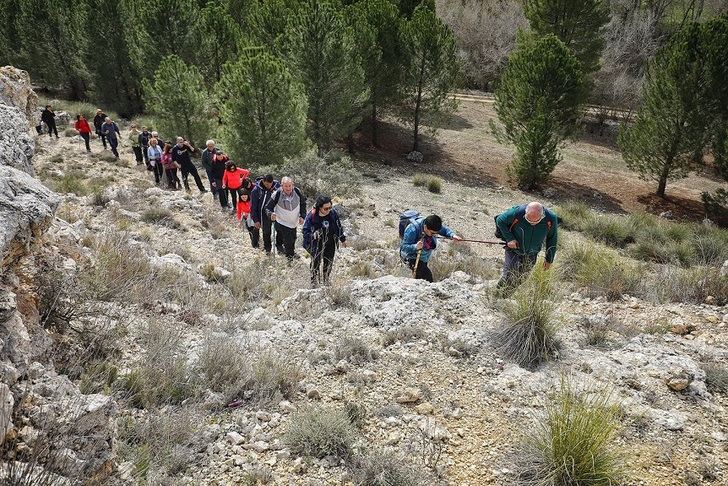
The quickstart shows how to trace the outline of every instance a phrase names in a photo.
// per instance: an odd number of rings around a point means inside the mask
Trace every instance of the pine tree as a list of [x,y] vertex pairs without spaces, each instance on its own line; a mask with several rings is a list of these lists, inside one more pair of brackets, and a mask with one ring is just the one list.
[[171,55],[166,57],[160,62],[159,67],[155,73],[153,82],[144,81],[144,97],[148,110],[155,116],[159,123],[161,131],[170,136],[183,136],[194,144],[203,140],[208,135],[210,128],[209,114],[207,107],[207,96],[202,76],[196,67],[187,65],[177,55]]
[[509,174],[516,180],[519,187],[526,190],[532,189],[548,178],[560,159],[559,146],[565,138],[573,133],[580,115],[585,91],[584,76],[579,62],[570,50],[559,39],[552,35],[540,37],[520,32],[517,42],[517,48],[509,57],[508,63],[495,93],[495,110],[503,127],[502,131],[491,124],[499,139],[504,139],[515,145],[517,155],[509,168]]
[[34,78],[54,86],[66,88],[73,99],[84,99],[88,88],[89,76],[84,60],[85,51],[88,41],[84,27],[86,21],[87,3],[64,0],[49,2],[41,0],[19,0],[17,4],[18,9],[15,26],[20,44],[20,59],[22,67],[32,73]]
[[163,58],[170,55],[175,55],[179,57],[186,63],[194,63],[200,46],[195,43],[195,27],[200,15],[197,0],[157,0],[150,2],[143,0],[125,0],[136,4],[132,15],[130,8],[124,20],[136,23],[142,30],[133,45],[132,55],[144,78],[150,78]]
[[369,89],[368,109],[370,110],[370,120],[373,146],[378,146],[378,119],[382,110],[395,103],[398,97],[401,80],[400,66],[404,58],[404,53],[401,47],[401,35],[402,24],[397,7],[389,0],[363,0],[352,5],[347,16],[354,32],[357,49],[361,57],[363,70],[365,74],[365,81]]
[[143,107],[141,87],[141,78],[140,65],[134,61],[132,54],[135,49],[142,49],[144,45],[140,40],[140,28],[138,24],[127,20],[134,19],[135,0],[121,0],[117,2],[110,2],[102,0],[88,0],[89,10],[86,30],[91,33],[86,61],[89,70],[92,74],[94,87],[94,99],[100,103],[105,110],[113,110],[126,117],[141,112]]
[[619,144],[628,167],[638,172],[643,180],[658,180],[657,195],[664,198],[667,181],[687,176],[696,150],[703,136],[705,109],[700,88],[705,85],[704,54],[701,49],[699,24],[692,24],[676,35],[669,44],[660,50],[647,69],[643,90],[643,103],[632,126],[623,129],[619,137]]
[[267,53],[257,53],[243,58],[235,63],[226,65],[222,78],[216,89],[223,121],[222,135],[224,144],[236,159],[258,166],[280,165],[285,158],[299,154],[305,148],[306,100],[302,85],[294,80],[282,60]]
[[16,24],[16,20],[19,9],[19,0],[0,0],[0,10],[3,20],[0,24],[0,66],[9,65],[21,65],[18,61],[18,56],[21,46]]
[[221,79],[223,65],[227,62],[237,58],[238,54],[238,48],[242,34],[239,26],[223,6],[210,2],[202,10],[196,22],[193,37],[197,48],[195,52],[196,64],[203,73],[206,84],[210,87]]
[[292,20],[301,6],[297,0],[262,0],[257,7],[253,7],[247,16],[245,22],[244,30],[248,39],[246,45],[264,47],[271,53],[275,55],[284,55],[287,31]]
[[285,47],[286,57],[296,75],[304,85],[308,101],[309,136],[322,153],[331,148],[334,142],[347,136],[360,123],[364,105],[368,96],[358,55],[355,48],[352,31],[346,24],[341,12],[333,2],[326,0],[307,0],[296,13],[285,36]]
[[703,119],[706,123],[706,134],[705,141],[714,157],[715,164],[724,178],[728,181],[728,81],[728,48],[728,13],[701,25],[701,42],[705,56],[706,81],[704,92],[700,99],[706,106],[707,115]]
[[553,34],[571,49],[582,64],[585,73],[592,73],[598,70],[600,57],[604,42],[602,36],[603,28],[609,20],[609,3],[605,0],[524,0],[524,12],[530,24],[531,29],[539,35]]
[[404,46],[406,50],[402,84],[402,108],[401,117],[403,121],[413,125],[413,152],[419,149],[419,137],[421,126],[424,121],[433,130],[437,127],[439,118],[453,111],[456,103],[448,94],[455,85],[459,74],[459,68],[456,57],[455,42],[451,30],[429,9],[420,7],[416,9],[411,19],[407,21],[403,29]]

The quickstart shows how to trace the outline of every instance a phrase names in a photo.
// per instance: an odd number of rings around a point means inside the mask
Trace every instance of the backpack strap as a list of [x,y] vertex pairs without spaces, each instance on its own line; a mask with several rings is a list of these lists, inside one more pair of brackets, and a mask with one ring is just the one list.
[[509,227],[509,232],[513,233],[513,229],[520,221],[522,219],[525,217],[526,209],[527,205],[522,205],[520,206],[519,206],[518,210],[510,226]]

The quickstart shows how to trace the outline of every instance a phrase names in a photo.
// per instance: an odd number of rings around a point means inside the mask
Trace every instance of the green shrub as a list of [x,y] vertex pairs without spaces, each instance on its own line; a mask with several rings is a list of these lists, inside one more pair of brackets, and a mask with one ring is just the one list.
[[413,185],[416,187],[422,187],[426,186],[428,180],[428,176],[427,174],[419,173],[415,173],[413,177]]
[[430,177],[427,182],[427,188],[429,192],[438,194],[441,193],[442,185],[442,180],[436,177]]
[[167,209],[159,207],[151,207],[144,211],[141,216],[141,220],[147,223],[165,226],[176,229],[181,227],[180,223],[175,219],[173,213]]
[[561,219],[560,227],[570,230],[583,231],[588,225],[593,217],[592,213],[585,203],[578,201],[569,201],[562,204],[556,209],[556,212]]
[[643,286],[643,293],[645,298],[657,303],[675,302],[704,303],[709,295],[714,298],[716,304],[721,305],[728,303],[728,277],[721,277],[719,268],[713,267],[704,267],[680,268],[668,266],[664,266],[649,277]]
[[278,168],[272,167],[259,167],[259,174],[270,172],[292,177],[297,187],[310,197],[314,197],[320,194],[326,194],[335,198],[348,198],[357,196],[361,193],[362,179],[350,158],[336,151],[331,151],[323,157],[319,157],[313,148],[297,156],[286,159],[282,167]]
[[728,190],[719,187],[714,193],[706,192],[701,192],[701,198],[707,218],[714,219],[725,218],[728,213]]
[[609,486],[620,483],[624,476],[622,460],[619,451],[615,448],[619,411],[617,407],[609,403],[610,395],[605,391],[587,392],[578,392],[563,378],[560,390],[552,394],[546,403],[544,416],[537,418],[536,423],[526,429],[516,457],[518,478],[525,484],[544,486],[565,486],[578,485]]
[[334,456],[340,458],[348,458],[351,454],[353,444],[356,438],[356,432],[345,412],[327,405],[310,405],[299,409],[291,418],[283,440],[294,454],[322,458],[328,456]]
[[591,219],[590,223],[584,230],[588,235],[597,240],[605,243],[611,246],[622,247],[631,242],[635,239],[634,231],[628,221],[623,217],[608,215],[603,215]]
[[69,171],[60,177],[52,179],[51,183],[52,189],[56,192],[63,194],[73,193],[78,196],[83,196],[87,194],[88,190],[85,183],[85,175],[79,171]]
[[430,479],[419,468],[414,466],[406,457],[395,452],[383,450],[374,450],[365,455],[358,456],[353,460],[352,471],[354,484],[361,486],[419,486],[432,483]]
[[501,351],[507,358],[511,359],[523,367],[532,368],[553,356],[559,345],[556,335],[557,327],[553,319],[553,304],[548,300],[552,292],[550,281],[547,273],[541,266],[537,266],[524,283],[517,289],[513,295],[514,302],[507,304],[504,310],[506,317],[503,327],[496,336]]

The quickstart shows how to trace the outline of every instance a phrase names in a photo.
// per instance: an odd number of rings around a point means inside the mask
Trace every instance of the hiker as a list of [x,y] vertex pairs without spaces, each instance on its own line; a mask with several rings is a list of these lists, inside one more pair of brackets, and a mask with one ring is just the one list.
[[[406,224],[404,231],[400,230],[402,237],[400,245],[400,256],[412,270],[414,278],[433,282],[433,274],[427,265],[437,245],[436,234],[456,241],[462,240],[454,231],[442,224],[441,218],[437,215],[431,215],[424,218],[415,213],[412,218]],[[402,221],[399,222],[401,229]]]
[[162,162],[162,158],[164,151],[156,138],[150,139],[150,144],[147,150],[149,162],[151,166],[155,176],[155,183],[159,184],[160,180],[161,170],[163,169],[157,169],[157,167],[163,167]]
[[104,123],[101,127],[101,131],[108,141],[110,147],[112,152],[117,159],[119,158],[119,154],[117,149],[118,145],[118,135],[120,135],[120,131],[118,125],[114,122],[107,116]]
[[280,188],[276,190],[265,207],[266,212],[275,226],[276,236],[276,247],[279,253],[283,252],[290,262],[299,256],[294,251],[297,234],[297,226],[303,224],[306,213],[306,202],[305,197],[299,189],[295,187],[293,179],[289,177],[282,177]]
[[[226,210],[230,208],[227,191],[223,189],[223,178],[225,174],[226,165],[230,161],[228,156],[219,150],[216,149],[215,153],[211,157],[211,187],[214,187],[222,209]],[[232,210],[236,209],[233,205]]]
[[266,253],[270,255],[272,248],[271,234],[272,226],[272,222],[265,209],[272,196],[280,186],[279,182],[275,180],[271,174],[268,174],[256,182],[251,192],[251,217],[254,223],[254,228],[251,233],[251,239],[253,248],[259,248],[259,240],[261,227],[263,235],[263,246]]
[[[249,234],[251,240],[251,244],[254,244],[254,233],[255,227],[250,213],[251,209],[250,193],[247,189],[241,188],[238,191],[238,199],[236,216],[238,221],[240,221],[241,226],[244,226]],[[257,242],[256,238],[255,242]]]
[[45,123],[48,129],[48,134],[51,139],[54,133],[58,140],[59,137],[56,125],[55,118],[56,116],[52,109],[52,105],[46,105],[41,115],[41,121]]
[[95,129],[95,133],[101,138],[103,145],[105,151],[107,149],[107,145],[106,136],[102,132],[102,126],[107,116],[101,109],[97,109],[94,117],[93,122]]
[[85,143],[86,151],[91,153],[90,144],[90,136],[91,130],[89,125],[86,119],[82,114],[78,114],[75,121],[74,127],[78,132],[83,139]]
[[157,139],[158,145],[163,148],[166,144],[166,143],[159,135],[157,131],[152,131],[151,134],[151,138],[153,138]]
[[[322,280],[324,285],[328,285],[336,249],[339,243],[346,248],[346,237],[337,212],[333,207],[331,197],[321,194],[317,199],[312,210],[307,214],[303,227],[303,246],[311,256],[311,283],[315,288]],[[321,275],[321,268],[323,262],[323,275]]]
[[137,143],[141,148],[144,160],[148,170],[150,170],[150,166],[148,156],[148,150],[150,141],[153,137],[146,126],[142,126],[142,130],[140,134],[139,132]]
[[495,217],[496,229],[496,237],[500,238],[507,242],[503,270],[501,278],[497,284],[499,288],[506,286],[517,286],[524,275],[532,269],[545,242],[546,250],[544,268],[549,269],[554,260],[557,243],[558,219],[556,215],[538,202],[531,203],[513,207]]
[[172,159],[180,165],[184,187],[188,192],[190,189],[187,176],[192,175],[198,188],[201,193],[206,193],[207,191],[203,185],[197,170],[191,159],[190,153],[195,151],[194,147],[182,137],[178,136],[176,145],[172,149]]
[[[213,159],[216,154],[220,152],[215,147],[215,140],[207,140],[206,147],[201,154],[201,163],[206,172],[210,187],[210,190],[214,199],[218,198],[218,189],[220,185],[216,183],[216,179],[213,173]],[[221,173],[220,178],[221,180],[222,175]]]
[[221,189],[228,192],[232,205],[234,211],[237,207],[237,202],[238,190],[242,188],[243,180],[247,179],[249,175],[249,171],[246,169],[238,168],[233,162],[228,161],[225,166],[224,176],[223,174]]
[[[172,159],[171,151],[172,147],[169,143],[165,144],[161,158],[161,166],[163,169],[166,176],[168,189],[177,190],[181,189],[181,184],[177,175],[177,171],[179,167],[178,163]],[[155,175],[157,173],[155,169]]]
[[141,165],[144,158],[142,149],[141,145],[139,141],[139,137],[141,133],[138,129],[136,124],[132,124],[129,132],[128,139],[132,147],[137,165]]

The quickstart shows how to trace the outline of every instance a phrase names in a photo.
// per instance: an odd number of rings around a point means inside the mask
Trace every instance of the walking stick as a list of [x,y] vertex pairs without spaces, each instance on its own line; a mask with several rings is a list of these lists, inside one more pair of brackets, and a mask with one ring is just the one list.
[[498,240],[485,240],[465,239],[455,240],[452,238],[439,235],[435,235],[435,238],[463,242],[468,242],[484,244],[497,245],[505,245],[506,242]]
[[418,249],[415,264],[413,268],[413,278],[416,278],[416,272],[419,264],[422,251],[422,249]]

